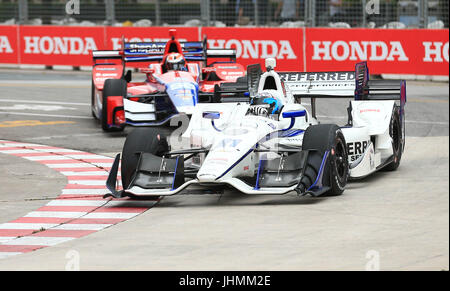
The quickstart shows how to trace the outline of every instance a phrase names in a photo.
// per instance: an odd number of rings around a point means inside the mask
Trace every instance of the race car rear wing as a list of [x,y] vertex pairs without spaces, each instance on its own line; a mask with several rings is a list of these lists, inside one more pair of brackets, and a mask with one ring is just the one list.
[[125,60],[129,62],[136,61],[161,61],[165,53],[175,52],[182,53],[186,58],[189,57],[194,58],[203,57],[204,51],[202,42],[182,42],[176,41],[173,39],[166,42],[123,42],[123,53]]
[[355,91],[355,72],[343,72],[280,72],[278,73],[281,79],[294,96],[303,97],[326,97],[330,98],[343,97],[354,97]]
[[313,115],[315,115],[315,98],[354,98],[354,100],[399,100],[402,113],[406,100],[406,82],[403,80],[369,80],[369,71],[366,62],[356,64],[355,71],[323,72],[279,72],[280,77],[286,86],[296,98],[311,98],[311,102]]
[[238,78],[235,82],[230,83],[230,82],[221,83],[220,85],[216,85],[214,89],[214,95],[213,102],[242,102],[246,103],[250,102],[252,96],[256,94],[257,89],[262,70],[260,64],[253,64],[247,66],[247,72],[246,76]]
[[124,42],[122,46],[123,50],[103,50],[93,51],[93,58],[95,62],[98,59],[123,59],[124,62],[151,62],[162,61],[165,54],[172,52],[181,52],[187,61],[207,61],[208,58],[226,58],[233,62],[236,61],[236,49],[207,49],[206,39],[202,42],[180,42],[170,39],[168,43],[160,42]]
[[96,50],[98,51],[93,51],[92,54],[94,60],[99,59],[121,59],[122,57],[120,51],[116,50]]
[[207,49],[206,52],[206,57],[205,61],[209,58],[227,58],[234,62],[236,61],[236,50],[234,49]]
[[[162,61],[164,54],[165,43],[124,43],[124,50],[101,50],[93,51],[92,56],[95,64],[97,60],[104,59],[120,59],[124,62],[151,62]],[[196,52],[188,52],[182,51],[190,57],[186,60],[191,60],[193,57],[195,60],[199,57],[203,57],[200,54],[198,57]]]
[[[236,61],[236,50],[232,49],[207,49],[203,50],[203,47],[201,51],[189,50],[183,50],[183,54],[187,62],[188,61],[206,61],[210,58],[227,58],[234,62]],[[145,52],[145,50],[137,50],[139,51],[131,50],[124,50],[124,60],[127,62],[143,62],[162,61],[164,56],[164,52]]]
[[224,103],[229,102],[236,103],[240,102],[247,103],[250,101],[250,95],[248,92],[247,77],[239,77],[236,82],[230,83],[223,83],[219,85],[215,85],[213,99],[210,101],[213,103]]
[[96,51],[92,51],[93,62],[94,67],[97,65],[115,65],[121,63],[123,67],[124,66],[124,62],[123,55],[120,50],[94,50]]
[[[93,51],[93,57],[94,61],[100,59],[122,59],[126,62],[145,62],[162,61],[163,57],[163,53],[148,53],[138,52],[132,53],[124,51],[116,50],[101,50],[97,51]],[[184,54],[186,61],[206,61],[211,58],[227,58],[234,62],[236,61],[236,50],[232,49],[207,49],[205,53],[191,52],[185,52]]]
[[169,53],[182,53],[187,61],[202,61],[206,63],[208,58],[228,58],[232,62],[236,62],[236,50],[232,49],[208,49],[206,36],[200,41],[189,42],[176,40],[176,29],[169,29],[169,40],[166,42],[126,42],[123,36],[120,50],[109,50],[93,51],[94,64],[99,59],[122,59],[122,63],[129,62],[151,62],[162,61],[165,55]]
[[402,96],[401,92],[405,89],[406,84],[404,80],[369,80],[369,71],[366,62],[356,64],[354,71],[318,72],[278,72],[281,79],[294,96],[301,98],[355,98],[355,100],[401,100]]

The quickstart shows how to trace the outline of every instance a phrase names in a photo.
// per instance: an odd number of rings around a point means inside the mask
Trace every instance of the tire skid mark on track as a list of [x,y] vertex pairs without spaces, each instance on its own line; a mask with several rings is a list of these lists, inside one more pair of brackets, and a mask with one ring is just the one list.
[[29,213],[22,217],[6,223],[0,223],[0,259],[36,250],[44,247],[51,246],[91,234],[132,218],[144,212],[156,204],[159,200],[139,200],[103,198],[103,194],[109,193],[104,184],[113,158],[80,151],[42,145],[0,140],[0,153],[16,156],[45,165],[63,174],[67,179],[67,184],[59,196],[50,201],[45,205]]

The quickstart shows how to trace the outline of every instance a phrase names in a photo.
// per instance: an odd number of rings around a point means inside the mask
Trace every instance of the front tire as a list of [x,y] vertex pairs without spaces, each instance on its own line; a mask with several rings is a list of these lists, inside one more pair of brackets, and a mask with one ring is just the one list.
[[328,152],[328,157],[327,161],[324,165],[322,182],[324,186],[329,186],[331,189],[324,194],[331,195],[339,195],[343,193],[348,180],[349,170],[347,149],[344,135],[337,125],[329,124],[322,124],[320,125],[312,125],[305,132],[302,146],[303,150],[315,150],[310,152],[304,174],[299,184],[300,188],[307,190],[314,185],[319,174],[322,161],[326,152]]
[[404,146],[403,137],[402,126],[400,120],[400,111],[399,107],[395,107],[392,115],[389,129],[389,133],[392,139],[393,153],[393,161],[382,169],[388,171],[395,171],[399,167],[401,159]]
[[99,120],[98,119],[95,112],[96,108],[95,110],[95,86],[93,81],[92,80],[91,87],[91,113],[94,119],[97,120]]
[[111,96],[121,96],[125,97],[127,93],[127,82],[122,79],[107,79],[104,84],[103,92],[102,97],[102,104],[101,123],[102,129],[107,132],[119,131],[123,131],[124,127],[123,125],[116,127],[112,127],[108,122],[108,98]]
[[144,127],[140,128],[136,128],[127,136],[122,153],[121,174],[122,184],[124,189],[128,188],[132,181],[137,167],[140,152],[150,153],[154,155],[162,157],[165,153],[169,151],[169,146],[167,140],[170,133],[169,131],[161,128],[153,128]]

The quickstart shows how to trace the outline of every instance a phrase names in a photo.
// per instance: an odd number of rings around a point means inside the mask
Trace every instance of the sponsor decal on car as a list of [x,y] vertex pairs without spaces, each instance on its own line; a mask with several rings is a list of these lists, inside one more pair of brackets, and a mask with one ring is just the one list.
[[375,112],[379,113],[380,111],[381,113],[381,109],[367,108],[369,109],[363,109],[359,110],[360,113]]
[[370,142],[368,139],[367,141],[363,141],[351,142],[347,143],[347,151],[349,158],[350,156],[350,161],[354,161],[356,160],[363,154]]
[[97,71],[113,71],[117,70],[117,68],[105,67],[98,67],[94,69]]
[[289,72],[284,73],[279,73],[281,79],[286,82],[310,81],[355,81],[355,72],[315,72],[311,73]]

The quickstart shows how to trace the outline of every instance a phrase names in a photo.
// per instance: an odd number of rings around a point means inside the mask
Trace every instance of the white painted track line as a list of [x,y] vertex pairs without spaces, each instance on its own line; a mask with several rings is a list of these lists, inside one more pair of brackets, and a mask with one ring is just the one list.
[[91,167],[95,168],[96,166],[101,167],[109,167],[113,164],[111,163],[92,163],[88,164],[84,163],[68,163],[66,164],[48,164],[47,166],[51,168],[93,168]]
[[91,106],[91,104],[87,103],[64,102],[56,101],[43,101],[31,100],[11,99],[0,99],[0,102],[11,103],[16,103],[35,104],[43,104],[62,105],[82,106]]
[[104,205],[109,201],[101,200],[85,200],[65,199],[55,199],[57,200],[53,200],[46,204],[46,206],[100,206]]
[[66,224],[62,224],[54,227],[51,229],[72,230],[92,230],[96,231],[101,230],[108,227],[114,225],[112,224],[73,224],[70,223]]
[[110,207],[114,206],[117,207],[148,207],[153,205],[157,202],[153,201],[116,201],[96,200],[88,200],[66,199],[57,199],[49,202],[46,206],[101,206],[106,204]]
[[89,195],[101,195],[109,193],[109,190],[105,189],[63,189],[62,192],[62,194],[72,194]]
[[35,156],[23,157],[26,159],[33,161],[50,160],[70,160],[71,158],[67,156],[53,155],[45,155],[41,156]]
[[52,228],[57,226],[59,224],[41,223],[2,223],[4,224],[0,224],[0,229],[27,229],[34,230],[47,229]]
[[0,252],[0,259],[1,259],[17,255],[22,254],[21,252]]
[[13,115],[32,116],[51,117],[63,118],[72,119],[92,119],[92,117],[90,116],[82,116],[68,115],[64,115],[46,114],[31,113],[21,112],[10,112],[2,111],[0,110],[1,113],[4,113],[9,115]]
[[108,172],[104,171],[92,171],[82,172],[64,171],[59,172],[63,175],[68,176],[108,176]]
[[71,237],[51,237],[29,236],[24,236],[26,237],[21,237],[10,241],[9,240],[8,245],[32,245],[47,246],[51,246],[65,242],[75,239]]
[[76,212],[56,211],[54,212],[50,211],[33,211],[31,212],[30,212],[26,215],[23,217],[34,217],[61,218],[78,218],[87,214],[87,212]]
[[140,213],[131,213],[109,212],[111,213],[105,212],[93,212],[83,216],[83,218],[96,219],[129,219],[139,214]]
[[[69,184],[79,185],[96,186],[101,186],[105,185],[105,181],[103,180],[69,180]],[[119,185],[121,184],[119,181]]]
[[[16,238],[17,237],[0,237],[0,244]],[[1,257],[1,252],[0,255]]]

